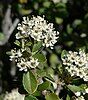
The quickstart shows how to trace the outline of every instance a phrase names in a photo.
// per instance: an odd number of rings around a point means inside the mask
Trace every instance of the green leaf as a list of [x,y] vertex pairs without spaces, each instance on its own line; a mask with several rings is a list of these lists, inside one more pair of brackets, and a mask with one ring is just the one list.
[[20,43],[17,39],[14,43],[18,46],[20,46]]
[[41,91],[36,90],[32,95],[35,96],[41,96]]
[[62,24],[63,23],[63,19],[58,17],[56,17],[55,20],[57,24]]
[[70,96],[68,95],[67,94],[66,100],[70,100]]
[[73,29],[70,25],[69,23],[67,26],[67,33],[70,34],[72,33]]
[[50,59],[50,63],[53,64],[57,64],[59,62],[58,59],[57,55],[53,54],[51,54]]
[[39,14],[43,14],[45,12],[45,8],[40,8],[39,10]]
[[41,53],[38,53],[32,56],[37,59],[38,59],[39,62],[45,62],[46,61],[46,57]]
[[84,90],[84,89],[78,86],[72,85],[68,85],[67,87],[73,92],[79,92]]
[[49,1],[45,1],[43,4],[44,7],[48,8],[49,7],[51,3]]
[[32,94],[36,91],[37,87],[37,81],[35,77],[31,71],[28,72],[23,74],[23,85],[25,90],[30,94]]
[[65,50],[63,50],[61,54],[61,59],[62,59],[67,55],[67,51]]
[[76,19],[73,23],[73,27],[76,27],[82,23],[82,20],[78,19]]
[[37,42],[39,43],[34,44],[32,51],[33,52],[35,52],[39,50],[42,46],[42,42]]
[[39,100],[37,98],[31,95],[27,95],[29,96],[26,96],[24,100]]
[[43,77],[46,76],[46,72],[44,70],[38,69],[37,70],[37,74],[39,77]]
[[47,81],[39,85],[38,90],[41,91],[49,89],[51,84],[51,83]]
[[52,76],[54,75],[54,70],[50,67],[48,67],[47,70],[47,74],[51,74],[49,75]]
[[0,33],[0,41],[4,39],[5,37],[5,36],[1,31]]
[[48,93],[45,97],[46,100],[60,100],[58,96],[54,93],[50,93],[49,95]]

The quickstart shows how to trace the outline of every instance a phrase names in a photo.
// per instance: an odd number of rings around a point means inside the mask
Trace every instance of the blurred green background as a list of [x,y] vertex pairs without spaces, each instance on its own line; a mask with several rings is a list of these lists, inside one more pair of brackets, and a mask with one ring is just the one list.
[[[9,56],[5,53],[15,47],[17,46],[15,44],[14,46],[15,36],[15,35],[17,31],[16,27],[19,21],[21,21],[23,16],[27,16],[31,17],[33,15],[37,16],[38,15],[42,16],[45,15],[45,19],[49,21],[48,22],[54,23],[55,30],[60,32],[59,38],[57,44],[56,42],[55,47],[53,50],[47,49],[46,52],[45,50],[49,65],[50,63],[50,59],[52,59],[52,57],[56,57],[53,55],[58,55],[58,58],[61,62],[61,57],[60,56],[63,49],[68,50],[77,50],[80,48],[85,49],[87,53],[88,49],[88,0],[0,0],[0,93],[4,93],[5,91],[9,91],[12,89],[16,87],[21,87],[21,82],[22,74],[20,71],[18,74],[18,69],[16,69],[14,62],[10,62],[9,60]],[[48,55],[50,56],[47,56]]]

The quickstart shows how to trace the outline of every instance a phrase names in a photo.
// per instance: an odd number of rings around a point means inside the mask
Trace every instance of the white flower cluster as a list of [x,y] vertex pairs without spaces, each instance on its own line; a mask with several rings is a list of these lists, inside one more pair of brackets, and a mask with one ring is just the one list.
[[30,68],[28,69],[32,68],[36,68],[39,64],[38,59],[34,59],[33,57],[30,57],[29,60],[22,58],[19,59],[17,65],[20,69],[20,71],[25,70],[23,71],[27,71],[27,68]]
[[23,17],[23,19],[22,23],[19,23],[17,28],[19,31],[20,32],[16,34],[16,39],[27,37],[31,37],[35,40],[37,41],[41,41],[44,43],[42,45],[44,46],[53,48],[54,44],[56,43],[58,38],[59,32],[54,31],[53,24],[51,23],[48,24],[46,20],[45,20],[43,16],[43,18],[39,16],[35,17],[34,16],[30,19],[30,21],[28,17]]
[[27,68],[30,68],[28,69],[32,68],[36,68],[39,64],[38,59],[36,59],[31,56],[28,58],[29,57],[25,58],[24,58],[22,53],[25,51],[21,49],[15,50],[17,49],[12,49],[11,52],[10,60],[12,61],[14,59],[16,61],[17,65],[17,67],[21,68],[18,70],[23,71],[21,70],[27,71]]
[[63,64],[67,66],[66,68],[71,75],[72,76],[79,76],[79,77],[84,79],[84,81],[88,81],[88,53],[87,55],[84,51],[80,50],[79,52],[75,52],[69,51],[68,54],[64,55],[64,58],[62,58],[63,62]]
[[25,95],[20,94],[18,91],[18,89],[14,89],[10,92],[12,93],[6,93],[5,98],[4,96],[4,100],[24,100],[25,96]]

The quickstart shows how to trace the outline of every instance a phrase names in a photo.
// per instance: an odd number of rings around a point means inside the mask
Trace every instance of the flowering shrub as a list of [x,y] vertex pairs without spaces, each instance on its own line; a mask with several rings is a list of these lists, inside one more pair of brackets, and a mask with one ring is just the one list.
[[0,5],[0,95],[0,100],[88,100],[88,44],[88,2],[84,0],[1,0]]
[[[27,17],[23,17],[23,19],[22,23],[19,23],[17,29],[18,29],[18,33],[16,35],[16,39],[15,43],[18,47],[11,50],[10,55],[10,60],[16,62],[17,67],[19,67],[19,71],[24,71],[23,74],[23,78],[22,82],[25,90],[26,90],[29,95],[24,97],[25,100],[28,99],[30,100],[31,98],[37,100],[36,96],[35,98],[33,94],[40,91],[43,95],[45,95],[47,96],[45,98],[47,99],[49,95],[47,95],[45,94],[49,93],[48,89],[50,88],[52,82],[54,88],[56,84],[54,82],[50,81],[50,79],[44,77],[46,77],[48,73],[46,73],[46,65],[48,68],[47,64],[47,60],[45,56],[42,51],[45,48],[50,47],[52,50],[55,43],[56,43],[58,38],[59,38],[59,32],[54,31],[53,25],[52,23],[48,23],[45,19],[39,16],[35,17],[34,16],[30,19]],[[9,94],[6,94],[5,99],[6,100],[8,99],[11,100],[18,100],[17,97],[11,97],[11,94],[13,94],[14,91],[11,92],[13,93]],[[57,99],[59,99],[59,97],[53,93],[50,95],[53,96]],[[46,74],[42,76],[41,74],[43,74],[44,73]],[[45,78],[45,81],[42,79]],[[43,86],[44,84],[44,88]],[[10,99],[8,98],[12,98]],[[43,70],[43,73],[42,72]]]
[[[26,95],[25,92],[21,95],[18,91],[17,89],[12,91],[11,93],[6,93],[4,100],[32,100],[30,99],[37,100],[38,100],[38,97],[44,95],[44,98],[47,100],[70,100],[85,100],[85,96],[87,95],[88,91],[88,87],[86,83],[87,81],[88,83],[88,54],[84,53],[86,52],[82,50],[77,51],[79,52],[67,51],[63,50],[61,56],[62,64],[60,63],[58,58],[57,56],[53,54],[50,59],[51,59],[51,66],[48,65],[47,61],[46,56],[44,53],[46,48],[49,48],[54,49],[54,46],[57,41],[57,40],[59,37],[59,32],[54,31],[53,25],[52,23],[48,23],[45,19],[39,16],[35,17],[33,16],[30,20],[29,17],[23,17],[23,21],[20,23],[18,25],[17,30],[18,28],[18,32],[16,35],[16,39],[15,43],[17,46],[17,48],[12,49],[10,53],[10,61],[15,61],[16,65],[19,69],[19,71],[22,71],[23,75],[22,83],[25,90],[26,90]],[[75,85],[77,84],[76,82],[80,80],[83,83],[81,84]],[[61,95],[64,90],[68,92],[67,93],[63,95]],[[57,70],[55,73],[54,70],[57,69]]]

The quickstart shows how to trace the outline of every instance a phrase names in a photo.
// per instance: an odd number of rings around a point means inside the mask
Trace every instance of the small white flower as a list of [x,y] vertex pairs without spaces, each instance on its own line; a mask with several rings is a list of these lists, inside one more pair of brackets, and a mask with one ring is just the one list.
[[14,89],[10,92],[12,93],[6,93],[5,98],[4,96],[4,100],[24,100],[25,96],[25,95],[20,94],[18,91],[18,89]]

